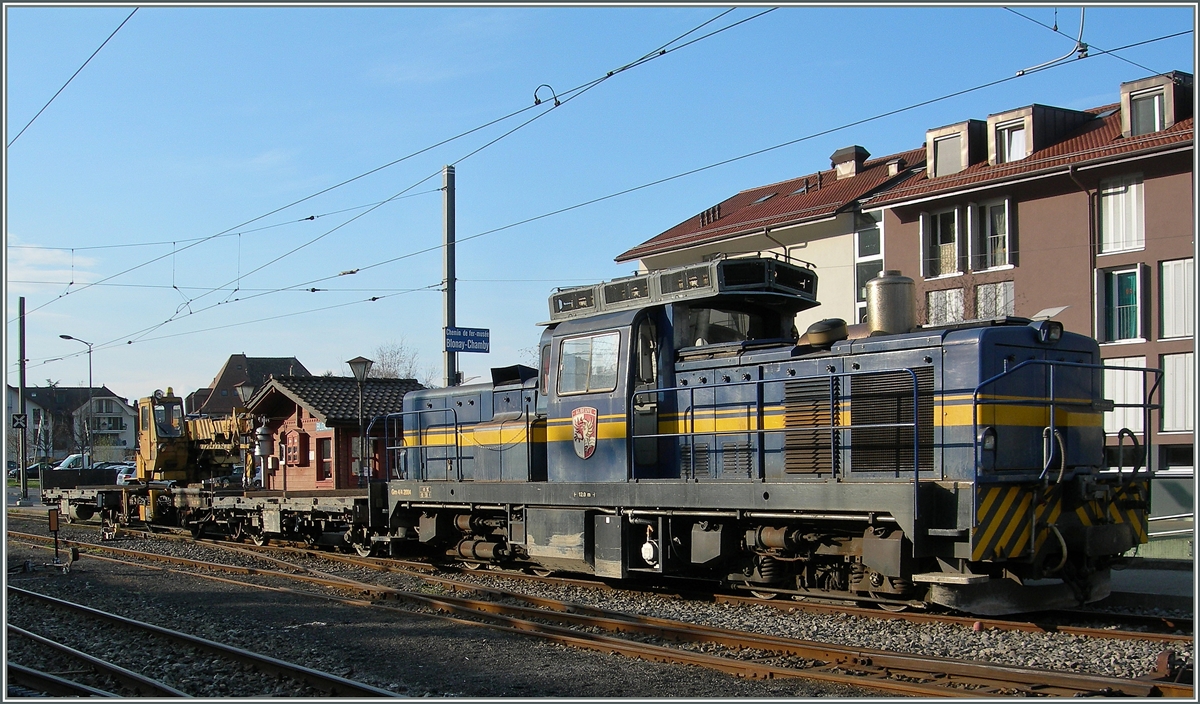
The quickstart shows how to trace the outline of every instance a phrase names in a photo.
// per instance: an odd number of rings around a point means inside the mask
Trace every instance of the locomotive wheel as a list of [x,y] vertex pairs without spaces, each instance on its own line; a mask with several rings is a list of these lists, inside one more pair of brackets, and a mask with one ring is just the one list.
[[757,598],[767,600],[775,599],[779,597],[779,593],[775,592],[760,591],[754,590],[750,590],[750,593]]
[[470,562],[465,562],[461,564],[463,568],[470,571],[476,571],[484,569],[488,566],[484,563]]
[[545,578],[550,576],[553,574],[553,570],[545,568],[537,567],[532,567],[528,569],[532,574],[536,576]]

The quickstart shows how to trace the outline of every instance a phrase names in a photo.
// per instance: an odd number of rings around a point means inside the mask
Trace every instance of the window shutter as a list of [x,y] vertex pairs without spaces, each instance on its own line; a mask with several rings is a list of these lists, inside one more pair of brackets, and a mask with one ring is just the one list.
[[961,272],[965,271],[967,267],[967,263],[966,259],[968,251],[965,234],[966,228],[963,227],[963,209],[957,206],[954,210],[956,249],[957,255],[956,262],[956,271]]
[[1015,224],[1012,216],[1011,197],[1005,197],[1003,202],[1005,217],[1005,265],[1014,265],[1014,236]]
[[930,253],[932,238],[930,214],[926,212],[922,212],[919,217],[920,225],[920,270],[923,278],[929,278],[929,269],[928,262]]
[[1181,260],[1162,262],[1161,267],[1160,283],[1161,295],[1160,301],[1161,313],[1161,322],[1160,337],[1165,338],[1184,337],[1193,335],[1193,324],[1195,285],[1194,278],[1194,260],[1190,258]]
[[1151,298],[1151,278],[1148,264],[1142,263],[1137,266],[1138,280],[1138,338],[1150,340],[1151,330],[1150,312],[1151,308],[1150,304]]
[[986,227],[980,226],[978,206],[974,203],[967,203],[967,256],[970,269],[975,270],[981,269],[981,254],[984,250],[978,241],[982,233],[986,234]]

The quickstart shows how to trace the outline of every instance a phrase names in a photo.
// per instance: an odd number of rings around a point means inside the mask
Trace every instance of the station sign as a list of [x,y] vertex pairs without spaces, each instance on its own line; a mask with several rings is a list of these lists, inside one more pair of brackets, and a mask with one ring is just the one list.
[[446,327],[445,332],[445,352],[465,352],[486,353],[490,352],[490,329],[463,328],[457,327]]

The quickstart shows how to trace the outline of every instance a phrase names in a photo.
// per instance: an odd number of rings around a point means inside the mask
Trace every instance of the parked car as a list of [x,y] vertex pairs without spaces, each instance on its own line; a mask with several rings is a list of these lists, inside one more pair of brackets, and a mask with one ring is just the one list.
[[[27,467],[26,472],[27,479],[34,479],[39,478],[42,470],[49,469],[50,463],[38,462]],[[7,475],[10,478],[19,478],[19,469],[15,467],[9,469]]]
[[125,485],[136,481],[136,465],[126,463],[121,465],[116,477],[116,484],[121,485]]

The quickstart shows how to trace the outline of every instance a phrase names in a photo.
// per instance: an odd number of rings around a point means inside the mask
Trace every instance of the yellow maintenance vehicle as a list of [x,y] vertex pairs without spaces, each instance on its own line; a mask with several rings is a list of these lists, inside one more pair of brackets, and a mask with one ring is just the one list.
[[152,396],[140,399],[137,404],[137,443],[136,476],[139,483],[149,486],[150,494],[141,511],[143,521],[158,521],[160,517],[162,488],[213,487],[214,481],[233,475],[235,466],[246,466],[246,454],[254,449],[243,441],[251,434],[250,422],[244,409],[235,408],[229,418],[187,418],[183,411],[183,402],[169,386],[166,392],[156,391]]

